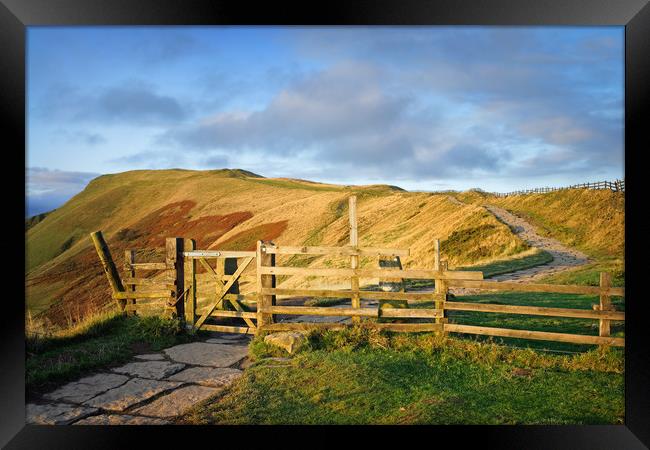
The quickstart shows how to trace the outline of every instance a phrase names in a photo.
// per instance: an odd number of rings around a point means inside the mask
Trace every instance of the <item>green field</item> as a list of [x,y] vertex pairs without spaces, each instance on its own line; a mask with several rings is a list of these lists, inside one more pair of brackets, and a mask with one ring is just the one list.
[[620,352],[598,349],[575,355],[550,355],[531,350],[512,349],[492,344],[437,337],[431,334],[398,334],[374,332],[363,327],[355,327],[344,331],[313,333],[306,349],[287,361],[280,362],[267,358],[281,354],[276,348],[269,348],[259,336],[250,346],[257,363],[246,370],[243,377],[214,398],[205,401],[179,420],[182,424],[614,424],[623,422],[624,395],[623,359]]

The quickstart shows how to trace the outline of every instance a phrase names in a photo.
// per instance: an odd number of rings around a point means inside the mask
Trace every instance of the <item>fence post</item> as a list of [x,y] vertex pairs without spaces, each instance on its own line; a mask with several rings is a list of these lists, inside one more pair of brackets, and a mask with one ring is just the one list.
[[[435,323],[441,324],[444,327],[444,324],[448,322],[448,320],[445,316],[445,312],[444,308],[447,298],[448,288],[448,284],[446,280],[436,279],[435,282],[435,291],[437,294],[441,294],[435,302],[435,308],[442,310],[442,317],[435,319]],[[448,267],[448,263],[445,259],[445,261],[440,261],[438,270],[442,272],[447,271]]]
[[[600,288],[601,288],[599,309],[602,311],[608,311],[612,309],[611,300],[610,296],[604,292],[611,287],[611,274],[608,272],[600,272]],[[609,337],[611,332],[610,327],[610,319],[599,319],[599,336],[604,337]]]
[[262,295],[262,289],[267,288],[275,288],[276,284],[275,275],[260,274],[260,267],[271,267],[275,266],[275,254],[267,254],[265,251],[266,243],[262,241],[257,241],[256,259],[257,269],[257,286],[258,292],[257,315],[257,323],[258,329],[263,326],[272,324],[274,320],[273,314],[264,313],[264,307],[273,306],[276,304],[276,295]]
[[[349,214],[350,236],[350,245],[356,249],[358,245],[357,210],[357,200],[356,196],[351,196],[349,199]],[[350,278],[351,282],[351,289],[353,292],[351,300],[351,306],[354,308],[360,308],[359,283],[359,276],[353,276]],[[356,270],[359,266],[359,255],[354,255],[350,257],[351,268]],[[362,318],[356,316],[351,318],[354,323],[359,323]]]
[[166,263],[174,272],[175,295],[173,294],[171,300],[175,301],[176,316],[182,321],[185,321],[184,306],[184,302],[180,301],[180,297],[184,292],[184,275],[183,252],[183,248],[184,238],[166,238]]
[[[104,239],[101,231],[97,231],[90,234],[92,240],[98,255],[102,264],[103,269],[107,277],[113,293],[114,295],[125,291],[118,273],[111,256],[110,251]],[[124,311],[126,304],[126,299],[116,299],[116,302],[121,311]]]
[[[192,330],[194,329],[194,325],[196,321],[196,300],[197,296],[196,289],[196,259],[192,258],[183,258],[184,262],[184,270],[186,279],[190,289],[182,301],[186,304],[185,311],[185,315],[186,327]],[[196,244],[194,239],[184,239],[184,251],[192,251],[196,249]]]
[[[135,270],[132,265],[135,263],[135,250],[125,250],[125,262],[124,267],[126,276],[133,278],[135,278]],[[136,285],[126,285],[126,291],[132,293],[136,291]],[[131,304],[135,307],[137,302],[135,297],[131,299],[127,299],[127,304]],[[135,309],[132,311],[132,315],[136,315],[137,313]]]

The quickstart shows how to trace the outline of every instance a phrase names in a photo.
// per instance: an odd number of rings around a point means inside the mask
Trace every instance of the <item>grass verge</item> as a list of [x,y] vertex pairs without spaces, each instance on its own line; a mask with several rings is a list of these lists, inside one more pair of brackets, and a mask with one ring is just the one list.
[[127,362],[134,354],[160,350],[178,343],[188,342],[194,338],[183,330],[179,322],[173,319],[150,316],[128,316],[117,313],[108,313],[97,316],[77,327],[57,334],[48,336],[31,335],[26,338],[26,389],[30,394],[49,390],[59,384],[74,380],[93,370],[112,365]]
[[259,362],[246,370],[243,377],[217,396],[198,405],[178,422],[189,424],[610,424],[623,422],[624,402],[623,355],[606,347],[575,355],[550,355],[530,350],[511,349],[491,343],[457,339],[431,334],[396,334],[383,332],[361,325],[341,331],[319,331],[310,334],[308,344],[291,359],[282,363],[265,358],[278,355],[277,349],[268,347],[260,335],[251,343],[251,353]]

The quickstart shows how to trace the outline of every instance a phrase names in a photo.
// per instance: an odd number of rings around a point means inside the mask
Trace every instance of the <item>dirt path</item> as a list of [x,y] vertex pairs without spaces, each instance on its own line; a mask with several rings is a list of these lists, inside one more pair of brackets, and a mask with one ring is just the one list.
[[[543,237],[536,233],[533,225],[521,218],[497,206],[486,204],[482,206],[495,216],[500,221],[510,226],[517,235],[533,247],[546,251],[554,258],[550,263],[531,268],[516,271],[492,277],[491,280],[497,281],[528,282],[536,281],[548,275],[555,274],[571,268],[583,265],[589,262],[588,256],[581,252],[567,247],[555,239]],[[468,295],[480,293],[478,289],[460,288],[450,288],[450,292],[457,295]],[[454,197],[448,196],[450,202],[460,205],[464,204]]]
[[490,279],[498,281],[528,282],[575,267],[583,265],[589,262],[588,256],[579,251],[568,248],[555,239],[540,236],[535,231],[533,226],[523,219],[501,208],[491,205],[484,205],[484,207],[500,220],[513,228],[514,232],[531,246],[549,252],[553,257],[553,261],[546,264],[531,268],[496,276]]

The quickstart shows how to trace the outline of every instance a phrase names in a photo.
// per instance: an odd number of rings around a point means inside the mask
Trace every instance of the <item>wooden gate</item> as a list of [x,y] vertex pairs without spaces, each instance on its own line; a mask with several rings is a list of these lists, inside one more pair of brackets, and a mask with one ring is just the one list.
[[[246,251],[194,250],[194,240],[190,240],[184,254],[186,281],[190,287],[186,304],[186,322],[192,329],[253,334],[257,332],[257,325],[253,320],[257,319],[256,313],[244,309],[241,302],[247,300],[257,300],[254,295],[241,295],[239,291],[239,283],[245,270],[250,267],[254,267],[253,262],[256,257],[256,252]],[[198,289],[197,272],[197,264],[204,268],[207,277],[214,282],[214,295],[207,296],[207,304],[197,310]],[[236,318],[242,319],[243,323],[239,326],[233,326],[210,324],[205,322],[211,317]],[[235,311],[226,309],[228,305],[233,307]],[[210,261],[215,261],[214,267]]]

